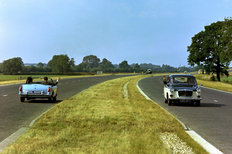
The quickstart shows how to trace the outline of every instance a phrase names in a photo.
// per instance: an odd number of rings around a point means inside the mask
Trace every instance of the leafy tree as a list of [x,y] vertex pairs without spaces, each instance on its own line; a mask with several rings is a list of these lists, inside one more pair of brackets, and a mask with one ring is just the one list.
[[29,65],[31,66],[25,66],[23,71],[28,73],[35,72],[39,72],[39,68],[33,65]]
[[177,72],[177,68],[173,67],[169,65],[164,65],[163,63],[162,68],[162,72]]
[[99,68],[104,72],[112,72],[114,70],[114,66],[110,61],[105,58],[104,58],[100,64],[99,63]]
[[120,71],[125,72],[131,72],[131,68],[127,61],[126,60],[122,61],[119,65],[119,67]]
[[134,72],[138,72],[137,73],[141,71],[143,69],[141,69],[139,64],[137,62],[133,67]]
[[51,59],[48,63],[48,68],[49,68],[53,71],[51,72],[62,74],[67,73],[67,72],[71,71],[71,66],[73,65],[74,61],[72,58],[71,61],[67,55],[54,55],[52,59],[52,61]]
[[39,69],[43,69],[45,66],[45,64],[41,62],[40,61],[37,65],[37,66]]
[[2,63],[0,63],[0,74],[2,71]]
[[41,62],[40,62],[36,65],[38,69],[36,70],[39,72],[45,72],[46,70],[46,64],[45,64]]
[[232,21],[229,19],[225,19],[225,21],[219,21],[208,26],[205,26],[205,30],[200,32],[193,37],[191,45],[189,46],[187,51],[190,53],[188,57],[188,62],[192,67],[196,64],[199,66],[204,66],[204,68],[209,75],[210,72],[215,73],[216,73],[217,77],[217,80],[220,81],[220,74],[224,74],[228,75],[227,69],[229,66],[230,62],[232,59],[232,41],[231,43],[232,37],[232,31],[231,29],[232,25]]
[[85,56],[83,59],[82,63],[78,65],[78,69],[83,71],[88,72],[95,71],[98,66],[99,66],[100,60],[97,56],[93,55],[88,55],[90,56]]
[[14,58],[13,58],[3,61],[2,66],[2,70],[4,74],[9,74],[11,75],[21,73],[23,69],[24,65],[22,59],[20,57],[16,57]]

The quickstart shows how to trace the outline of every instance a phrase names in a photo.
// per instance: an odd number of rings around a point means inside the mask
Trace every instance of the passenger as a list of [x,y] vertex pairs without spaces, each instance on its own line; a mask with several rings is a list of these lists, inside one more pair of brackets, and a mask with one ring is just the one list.
[[48,85],[57,85],[58,84],[58,80],[55,84],[51,78],[51,82],[48,81],[48,77],[44,77],[44,81],[43,84]]
[[31,84],[33,81],[32,77],[27,77],[26,84]]
[[44,81],[43,84],[48,85],[49,85],[48,78],[49,77],[44,77]]

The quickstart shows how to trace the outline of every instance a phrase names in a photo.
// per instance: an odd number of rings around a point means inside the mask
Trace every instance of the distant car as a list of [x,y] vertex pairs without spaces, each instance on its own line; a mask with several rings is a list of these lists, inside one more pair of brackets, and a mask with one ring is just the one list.
[[148,74],[152,74],[152,70],[151,69],[147,69],[145,73]]
[[42,99],[48,99],[50,101],[56,101],[57,95],[57,88],[56,84],[59,82],[56,83],[53,83],[52,79],[48,84],[44,84],[43,81],[39,82],[33,82],[29,84],[23,84],[19,87],[19,91],[20,101],[23,102],[24,102],[26,98],[27,100],[39,98]]
[[164,88],[163,92],[164,92],[165,103],[168,103],[168,105],[172,105],[174,103],[191,103],[197,105],[195,106],[200,106],[200,101],[202,100],[201,95],[201,91],[200,86],[197,85],[197,82],[194,76],[193,75],[181,74],[173,74],[175,75],[164,76],[163,78]]

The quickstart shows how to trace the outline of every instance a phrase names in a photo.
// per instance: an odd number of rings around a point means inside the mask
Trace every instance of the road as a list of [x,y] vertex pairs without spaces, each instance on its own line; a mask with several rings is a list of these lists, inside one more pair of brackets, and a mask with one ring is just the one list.
[[220,150],[225,153],[232,153],[232,94],[205,88],[202,88],[202,95],[203,99],[200,107],[195,107],[190,105],[186,105],[182,104],[182,105],[169,106],[164,103],[162,77],[150,77],[142,80],[138,83],[139,86],[147,96],[148,96],[154,101],[164,108],[169,112],[175,116],[180,120],[188,127],[196,132],[210,143],[216,147]]
[[96,84],[104,81],[121,77],[126,75],[121,76],[117,75],[113,75],[111,76],[88,77],[80,78],[66,79],[62,79],[58,85],[58,95],[56,103],[51,103],[46,100],[33,100],[27,101],[24,103],[20,103],[18,93],[19,84],[13,85],[4,86],[0,86],[0,142],[19,129],[23,127],[28,127],[32,120],[33,120],[40,115],[56,104],[63,100],[68,98]]

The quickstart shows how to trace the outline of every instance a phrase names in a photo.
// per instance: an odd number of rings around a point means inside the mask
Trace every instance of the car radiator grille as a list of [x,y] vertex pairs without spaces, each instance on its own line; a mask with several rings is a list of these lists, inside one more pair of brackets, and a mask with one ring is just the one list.
[[192,96],[192,91],[178,91],[179,96]]

